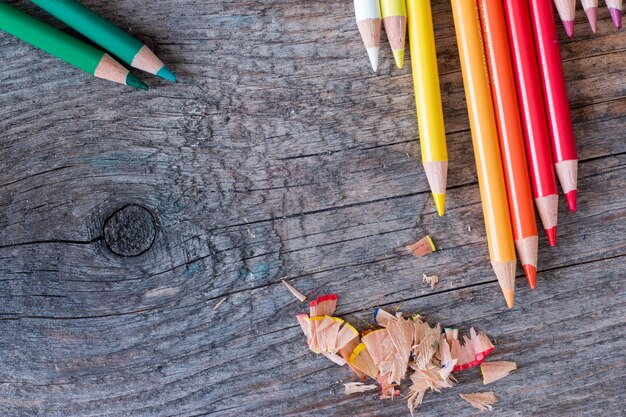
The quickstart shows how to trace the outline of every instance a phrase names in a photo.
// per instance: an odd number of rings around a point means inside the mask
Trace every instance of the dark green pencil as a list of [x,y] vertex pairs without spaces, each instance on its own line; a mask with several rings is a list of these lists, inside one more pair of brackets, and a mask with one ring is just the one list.
[[142,89],[147,90],[148,86],[138,79],[119,63],[104,52],[48,25],[0,1],[0,29],[1,29],[46,52],[97,77]]
[[131,66],[174,82],[176,81],[176,77],[148,47],[129,34],[94,12],[76,0],[32,0],[30,1],[65,23],[127,64]]

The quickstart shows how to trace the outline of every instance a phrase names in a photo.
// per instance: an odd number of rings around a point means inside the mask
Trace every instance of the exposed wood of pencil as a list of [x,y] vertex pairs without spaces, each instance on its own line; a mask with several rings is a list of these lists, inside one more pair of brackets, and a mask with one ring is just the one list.
[[581,0],[583,8],[587,16],[590,25],[593,32],[596,33],[597,23],[598,0]]
[[385,29],[392,51],[397,68],[403,68],[404,62],[405,43],[407,28],[407,14],[405,0],[380,0],[381,13]]
[[165,65],[154,53],[154,52],[144,45],[139,51],[132,62],[131,66],[152,74],[157,74]]
[[515,245],[530,287],[534,289],[536,285],[536,276],[538,247],[538,233],[524,144],[524,140],[517,99],[515,80],[510,58],[510,50],[507,38],[507,32],[503,6],[501,0],[479,0],[480,13],[489,72],[492,86],[491,90],[497,124],[499,141],[505,177],[507,195]]
[[95,70],[94,75],[100,78],[109,80],[118,83],[122,84],[126,84],[127,78],[129,71],[119,63],[112,58],[112,57],[105,53],[102,58]]
[[452,0],[452,7],[463,77],[479,185],[487,238],[492,265],[504,294],[508,307],[512,308],[514,300],[515,270],[516,260],[512,230],[509,215],[504,176],[498,142],[498,136],[487,70],[485,66],[486,59],[484,54],[482,36],[476,3],[468,0]]
[[574,32],[574,25],[576,6],[576,0],[554,0],[558,13],[566,31],[569,37],[572,37]]

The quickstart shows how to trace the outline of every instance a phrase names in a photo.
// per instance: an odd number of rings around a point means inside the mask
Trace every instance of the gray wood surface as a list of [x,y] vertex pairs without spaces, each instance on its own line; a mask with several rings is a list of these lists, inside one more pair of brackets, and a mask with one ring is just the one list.
[[[433,8],[451,165],[446,217],[437,218],[421,166],[410,69],[396,70],[387,44],[382,48],[379,74],[372,74],[354,22],[351,2],[275,0],[249,1],[157,1],[121,0],[114,2],[85,0],[86,4],[151,44],[181,79],[176,86],[140,73],[152,91],[140,92],[93,78],[7,35],[0,34],[0,402],[1,416],[408,416],[403,398],[381,403],[373,392],[344,397],[341,382],[354,380],[349,371],[309,352],[293,315],[307,310],[279,282],[285,276],[305,294],[340,293],[338,313],[365,329],[375,306],[420,313],[441,325],[476,326],[498,340],[492,359],[516,360],[520,369],[509,377],[483,389],[477,369],[459,375],[459,387],[426,397],[420,416],[478,416],[457,395],[492,388],[500,398],[494,416],[624,416],[626,352],[626,32],[616,32],[605,7],[599,12],[598,34],[593,35],[579,9],[574,39],[566,39],[561,26],[562,48],[581,162],[578,213],[570,214],[561,200],[558,247],[550,248],[541,236],[538,290],[530,292],[519,268],[516,307],[508,312],[489,264],[454,32],[448,2],[435,0]],[[418,260],[406,254],[402,247],[430,232],[441,251]],[[26,1],[9,2],[63,28]],[[421,282],[422,272],[442,277],[434,291]]]

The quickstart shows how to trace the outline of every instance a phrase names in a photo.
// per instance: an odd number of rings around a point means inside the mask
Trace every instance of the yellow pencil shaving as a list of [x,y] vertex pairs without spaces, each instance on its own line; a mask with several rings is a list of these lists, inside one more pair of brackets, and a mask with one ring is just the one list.
[[418,257],[424,256],[433,252],[436,250],[434,243],[429,235],[427,235],[417,242],[406,247],[406,248],[413,256]]

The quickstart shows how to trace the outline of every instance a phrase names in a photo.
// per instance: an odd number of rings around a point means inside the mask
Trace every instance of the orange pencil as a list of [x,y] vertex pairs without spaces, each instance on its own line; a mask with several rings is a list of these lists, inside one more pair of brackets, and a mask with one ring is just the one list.
[[491,262],[509,307],[513,307],[514,295],[516,259],[512,231],[507,200],[505,183],[498,142],[498,135],[483,47],[481,27],[478,15],[476,0],[452,0],[452,8],[463,77],[481,198]]
[[516,248],[530,286],[533,290],[536,285],[536,274],[538,251],[538,232],[524,145],[523,131],[518,107],[515,81],[512,66],[503,6],[501,0],[478,0],[486,53],[491,83],[491,90],[497,125],[511,221]]

